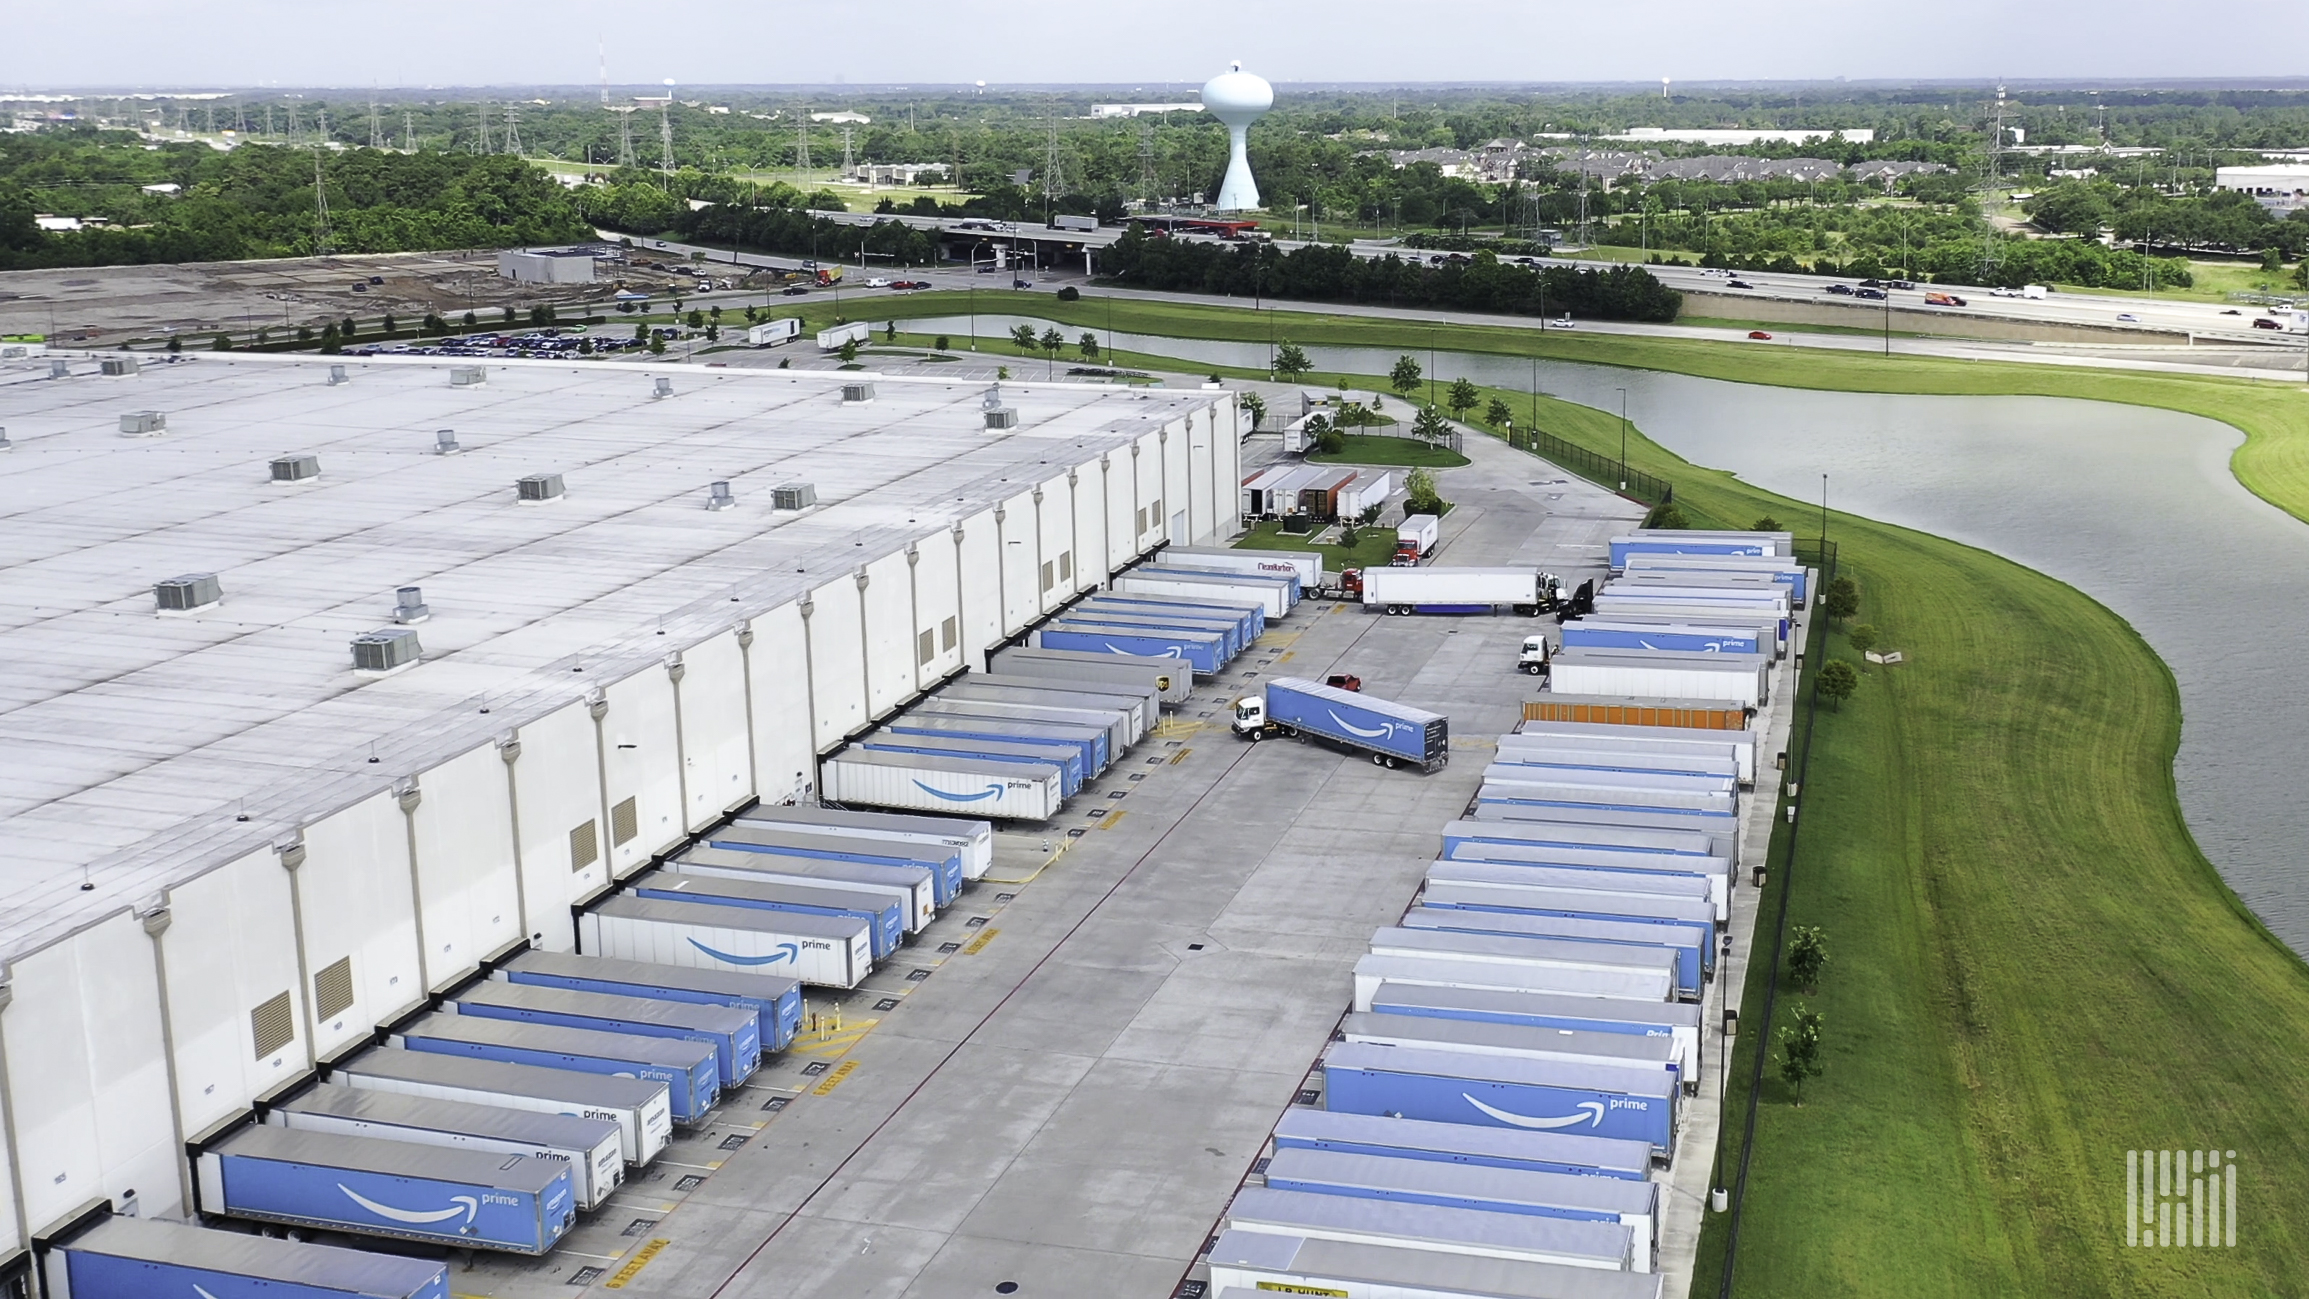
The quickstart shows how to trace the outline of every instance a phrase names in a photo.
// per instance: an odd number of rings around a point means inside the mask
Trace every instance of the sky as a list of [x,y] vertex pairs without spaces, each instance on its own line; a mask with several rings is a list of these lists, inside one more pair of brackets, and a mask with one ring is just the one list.
[[124,6],[51,0],[7,0],[0,89],[591,85],[604,47],[614,84],[760,85],[1102,84],[1190,89],[1235,59],[1274,82],[1513,82],[2006,79],[2143,79],[2296,76],[2288,42],[2246,38],[2299,29],[2299,6],[2267,0],[2205,0],[2176,23],[2173,9],[2136,0],[1947,0],[1934,6],[1865,0],[1645,0],[1638,4],[1564,4],[1533,0],[1458,0],[1430,7],[1360,0],[1258,0],[1236,5],[1020,3],[1016,0],[659,0],[646,4],[553,0],[549,3],[395,6],[334,0],[208,0],[204,4]]

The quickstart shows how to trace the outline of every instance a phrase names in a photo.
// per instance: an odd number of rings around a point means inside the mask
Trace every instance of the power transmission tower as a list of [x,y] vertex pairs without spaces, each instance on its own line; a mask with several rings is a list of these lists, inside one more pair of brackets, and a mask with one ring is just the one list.
[[505,151],[518,157],[524,152],[518,133],[516,106],[509,100],[504,107],[505,131]]
[[1157,180],[1157,161],[1154,129],[1155,117],[1149,116],[1140,118],[1138,149],[1140,173],[1139,184],[1141,208],[1144,212],[1153,210]]
[[670,111],[671,93],[669,89],[666,100],[661,103],[661,168],[664,174],[670,177],[674,167],[673,137],[670,126]]
[[606,71],[606,50],[605,41],[597,41],[597,55],[599,59],[600,97],[600,104],[606,109],[609,101],[607,76]]
[[370,136],[369,147],[373,149],[383,148],[383,142],[374,89],[369,102],[369,128]]
[[413,111],[405,109],[404,140],[404,148],[409,152],[416,152],[416,146],[413,125]]
[[841,167],[841,174],[846,177],[855,175],[856,165],[853,148],[853,128],[845,123],[843,130],[843,157]]
[[807,173],[812,167],[808,137],[808,127],[809,119],[805,108],[800,114],[796,164],[796,172]]
[[485,155],[491,152],[488,116],[488,101],[484,99],[479,102],[479,134],[476,152]]
[[326,147],[330,140],[325,114],[325,109],[316,108],[315,116],[316,124],[316,136],[315,145],[316,149]]
[[1046,219],[1063,184],[1060,166],[1059,146],[1054,103],[1046,109],[1047,121],[1046,159],[1044,173]]
[[618,114],[620,137],[618,164],[620,168],[631,168],[637,165],[632,142],[630,127],[631,114],[636,110],[631,106],[625,106],[611,110]]
[[1989,138],[1985,152],[1982,191],[1983,242],[1981,262],[1984,280],[1995,269],[2000,260],[1995,219],[1997,187],[2001,170],[2001,157],[2005,135],[2005,87],[1999,84],[1990,123]]
[[322,167],[322,149],[316,145],[314,156],[316,203],[315,256],[327,256],[331,250],[332,237],[325,193],[325,179]]
[[272,106],[269,102],[265,105],[264,126],[264,135],[269,138],[274,135],[274,128],[272,112]]

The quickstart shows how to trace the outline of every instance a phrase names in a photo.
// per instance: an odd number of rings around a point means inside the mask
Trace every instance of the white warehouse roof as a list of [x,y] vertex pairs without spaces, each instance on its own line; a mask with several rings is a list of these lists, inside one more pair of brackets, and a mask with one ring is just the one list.
[[[1074,384],[1005,386],[1017,428],[987,432],[980,384],[866,375],[522,362],[489,364],[485,386],[452,387],[449,365],[348,361],[349,383],[329,385],[325,362],[207,357],[101,378],[90,360],[52,381],[46,362],[0,367],[0,421],[15,449],[0,454],[0,774],[0,962],[7,962],[423,769],[570,701],[573,681],[614,680],[887,554],[1217,400]],[[422,664],[380,679],[355,677],[349,641],[391,623],[397,586],[423,588]],[[155,613],[154,582],[196,571],[219,575],[223,603],[186,616]],[[547,503],[518,503],[514,482],[529,474],[561,474],[567,496]],[[800,513],[772,510],[773,485],[812,482],[819,504]],[[268,464],[289,454],[318,456],[318,478],[275,484]],[[121,416],[146,410],[167,416],[160,436],[124,436]],[[714,480],[732,483],[734,509],[704,508]],[[872,382],[873,401],[843,403],[842,383]],[[435,454],[441,428],[454,428],[462,452]],[[657,376],[671,377],[672,396],[651,397]]]

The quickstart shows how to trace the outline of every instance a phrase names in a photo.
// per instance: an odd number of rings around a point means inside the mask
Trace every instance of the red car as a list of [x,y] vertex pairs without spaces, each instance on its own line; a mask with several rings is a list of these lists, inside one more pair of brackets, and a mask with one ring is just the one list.
[[1752,340],[1770,341],[1773,337],[1770,333],[1760,330],[1753,330],[1748,333],[1747,337]]
[[1331,674],[1326,679],[1326,685],[1343,690],[1359,692],[1362,684],[1360,677],[1352,674]]

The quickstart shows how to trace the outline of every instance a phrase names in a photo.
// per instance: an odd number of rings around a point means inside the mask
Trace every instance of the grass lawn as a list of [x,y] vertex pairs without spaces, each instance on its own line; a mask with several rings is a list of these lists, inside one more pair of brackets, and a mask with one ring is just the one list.
[[1450,468],[1470,464],[1469,458],[1455,451],[1411,438],[1344,434],[1344,449],[1338,454],[1309,453],[1306,458],[1309,462],[1413,467]]
[[1350,546],[1312,544],[1309,534],[1284,533],[1279,522],[1265,522],[1257,525],[1243,538],[1234,543],[1235,548],[1315,552],[1324,555],[1326,572],[1336,572],[1345,568],[1384,567],[1392,560],[1395,542],[1395,528],[1384,524],[1358,530],[1356,545]]
[[[1776,334],[1830,334],[1875,337],[1884,337],[1882,329],[1857,326],[1810,324],[1679,315],[1674,323],[1678,325],[1744,330],[1762,330]],[[1920,331],[1890,330],[1892,337],[1928,337]]]
[[[1869,672],[1841,711],[1824,714],[1804,801],[1805,830],[1792,869],[1774,869],[1765,915],[1790,888],[1790,922],[1825,928],[1834,961],[1811,1005],[1825,1015],[1828,1069],[1797,1108],[1777,1081],[1766,1082],[1746,1202],[1737,1292],[1748,1295],[2301,1295],[2309,1206],[2294,1190],[2309,1179],[2309,1086],[2297,1066],[2309,1031],[2309,969],[2269,935],[2223,885],[2187,834],[2172,789],[2180,710],[2170,673],[2127,624],[2079,592],[1995,556],[1925,535],[1839,514],[1830,533],[1863,586],[1863,614],[1910,662]],[[2135,401],[2227,418],[2251,436],[2236,465],[2250,488],[2299,514],[2309,513],[2309,439],[2298,389],[2239,381],[1785,352],[1666,340],[1562,339],[1527,330],[1440,327],[1447,346],[1557,355],[1794,386],[1916,392],[2025,392]],[[2126,1250],[2122,1238],[2126,1150],[2210,1147],[2239,1151],[2239,1247],[2233,1250]],[[1685,462],[1638,435],[1630,464],[1675,481],[1679,505],[1699,528],[1810,517],[1809,508]],[[1290,326],[1300,342],[1423,343],[1429,327],[1308,315]],[[1617,417],[1542,398],[1541,426],[1598,451],[1617,452]],[[1129,328],[1189,319],[1200,337],[1266,333],[1250,313],[1152,304]],[[1740,1036],[1726,1157],[1736,1159],[1747,1069],[1769,1026],[1749,1022]],[[1695,1295],[1714,1290],[1728,1217],[1708,1219]],[[1767,970],[1756,969],[1746,1003],[1759,1012]],[[1247,544],[1291,547],[1298,539],[1255,535]]]

